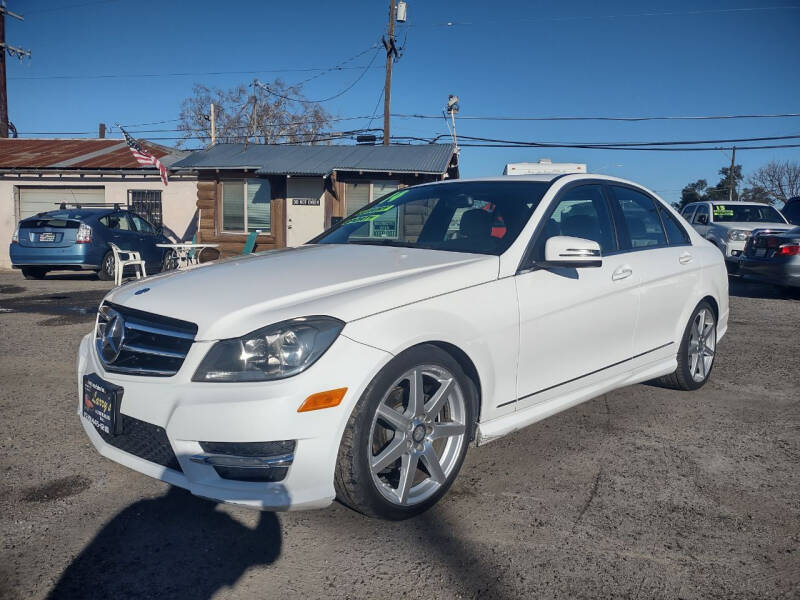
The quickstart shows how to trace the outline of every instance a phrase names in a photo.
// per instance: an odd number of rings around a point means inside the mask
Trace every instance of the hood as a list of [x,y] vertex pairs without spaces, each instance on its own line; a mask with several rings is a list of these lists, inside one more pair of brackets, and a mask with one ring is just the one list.
[[209,263],[184,271],[168,273],[127,284],[111,292],[105,299],[131,308],[193,322],[198,325],[197,340],[214,340],[241,336],[255,329],[290,318],[314,315],[330,315],[346,322],[404,305],[495,279],[498,275],[499,257],[492,256],[395,247],[345,244],[319,244],[250,255],[216,263]]
[[774,229],[781,230],[794,228],[794,226],[790,224],[778,222],[773,223],[765,222],[716,222],[712,225],[727,229],[738,229],[750,231],[754,229]]

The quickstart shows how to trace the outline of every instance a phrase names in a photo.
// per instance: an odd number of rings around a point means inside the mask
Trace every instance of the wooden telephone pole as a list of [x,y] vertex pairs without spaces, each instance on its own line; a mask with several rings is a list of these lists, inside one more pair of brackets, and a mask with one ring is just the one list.
[[396,4],[395,0],[389,0],[389,9],[388,40],[383,40],[383,44],[386,50],[386,68],[384,98],[384,115],[383,138],[383,145],[387,147],[390,143],[390,114],[391,92],[392,68],[394,59],[397,55],[397,50],[395,46],[394,33],[394,27],[396,16]]
[[0,138],[8,138],[9,128],[6,76],[6,53],[21,59],[25,57],[30,57],[30,51],[7,45],[5,39],[5,20],[6,14],[21,21],[25,20],[22,16],[7,10],[5,0],[0,1]]
[[735,168],[735,156],[736,150],[735,145],[732,149],[732,156],[730,169],[729,174],[729,202],[734,202],[734,196],[735,178],[734,174]]

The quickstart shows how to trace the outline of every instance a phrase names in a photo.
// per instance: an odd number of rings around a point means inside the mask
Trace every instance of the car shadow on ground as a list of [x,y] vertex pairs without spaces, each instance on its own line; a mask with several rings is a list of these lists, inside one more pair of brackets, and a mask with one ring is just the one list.
[[790,299],[797,298],[800,293],[785,289],[775,285],[746,279],[738,276],[731,276],[729,279],[729,295],[734,297],[765,299]]
[[195,497],[180,488],[172,487],[164,496],[135,502],[113,517],[69,565],[48,595],[48,599],[101,598],[181,598],[208,599],[225,586],[233,586],[248,568],[272,564],[281,553],[281,531],[278,519],[274,513],[260,511],[257,526],[251,529],[225,513],[217,510],[215,502]]

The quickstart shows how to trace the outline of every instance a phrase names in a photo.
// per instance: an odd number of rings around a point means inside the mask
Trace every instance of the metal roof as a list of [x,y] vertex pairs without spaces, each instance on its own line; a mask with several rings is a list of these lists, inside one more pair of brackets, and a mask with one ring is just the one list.
[[258,174],[265,175],[281,174],[294,175],[325,176],[337,170],[348,171],[442,174],[447,171],[455,148],[451,145],[440,144],[383,146],[343,145],[317,146],[313,145],[270,145],[218,144],[208,149],[197,151],[172,165],[171,169],[254,169]]
[[[133,157],[124,139],[48,139],[0,138],[0,169],[121,169],[141,169],[147,171],[154,171],[156,167],[142,167]],[[184,156],[167,148],[142,141],[143,146],[168,166]]]

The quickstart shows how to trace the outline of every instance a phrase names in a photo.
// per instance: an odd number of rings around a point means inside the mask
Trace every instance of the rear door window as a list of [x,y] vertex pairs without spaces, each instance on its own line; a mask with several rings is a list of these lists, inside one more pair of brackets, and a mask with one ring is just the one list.
[[622,243],[625,248],[634,250],[663,247],[667,245],[667,238],[654,199],[643,193],[626,187],[616,186],[609,186],[612,191],[621,220]]
[[667,208],[657,202],[656,204],[667,234],[668,242],[670,246],[691,244],[690,239],[688,234],[684,228]]
[[99,220],[102,224],[110,229],[125,231],[130,231],[131,229],[127,216],[123,213],[113,213],[100,218]]

